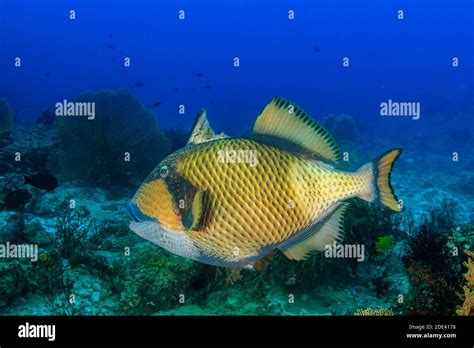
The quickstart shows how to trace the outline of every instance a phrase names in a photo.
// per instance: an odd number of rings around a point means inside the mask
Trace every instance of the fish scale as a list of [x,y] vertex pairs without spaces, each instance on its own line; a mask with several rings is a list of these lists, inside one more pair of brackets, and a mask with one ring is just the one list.
[[[191,233],[190,238],[211,254],[216,254],[228,260],[235,258],[236,247],[239,252],[239,257],[249,257],[257,254],[262,247],[276,245],[289,238],[309,224],[315,216],[321,215],[331,205],[345,196],[342,189],[335,193],[328,193],[340,181],[344,182],[348,174],[336,173],[332,175],[315,161],[309,162],[302,158],[278,148],[261,144],[249,139],[225,139],[209,143],[192,150],[177,163],[177,172],[190,180],[193,185],[212,194],[215,209],[205,228],[201,231]],[[254,150],[257,154],[258,163],[254,168],[247,163],[217,163],[217,153],[226,149],[243,150]],[[323,201],[329,195],[332,199]]]

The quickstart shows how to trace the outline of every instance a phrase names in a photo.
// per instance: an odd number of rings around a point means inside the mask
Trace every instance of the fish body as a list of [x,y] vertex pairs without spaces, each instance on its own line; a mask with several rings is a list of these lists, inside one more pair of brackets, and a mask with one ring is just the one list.
[[0,203],[0,210],[22,210],[32,197],[32,195],[26,190],[22,189],[18,189],[12,191],[7,194],[2,203]]
[[24,175],[24,184],[28,184],[39,189],[49,192],[53,190],[59,186],[59,184],[57,178],[51,174],[47,173],[37,173],[30,176]]
[[389,236],[382,236],[380,237],[379,237],[376,243],[376,251],[381,252],[386,252],[390,250],[392,248],[393,244],[393,237]]
[[[355,172],[338,170],[330,162],[338,159],[339,154],[333,138],[328,133],[297,106],[282,98],[274,98],[257,119],[252,134],[245,137],[230,138],[223,134],[216,135],[209,126],[204,112],[199,116],[187,146],[164,159],[143,183],[129,204],[129,212],[132,217],[130,227],[134,232],[176,254],[217,266],[242,268],[258,261],[277,248],[289,258],[299,260],[306,258],[311,252],[324,250],[324,246],[342,238],[342,224],[346,200],[356,197],[383,204],[395,210],[401,210],[389,186],[388,176],[394,160],[399,156],[400,150],[393,150]],[[377,179],[382,187],[378,189]]]

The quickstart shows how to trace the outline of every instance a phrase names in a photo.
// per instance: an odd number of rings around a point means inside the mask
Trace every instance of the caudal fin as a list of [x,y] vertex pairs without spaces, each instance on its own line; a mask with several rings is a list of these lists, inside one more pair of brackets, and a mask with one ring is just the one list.
[[390,209],[397,212],[403,211],[403,206],[400,205],[391,185],[390,178],[394,163],[401,154],[403,150],[399,148],[390,150],[383,154],[373,161],[368,163],[360,168],[357,173],[364,177],[367,185],[365,190],[359,195],[359,197],[373,203],[377,203]]

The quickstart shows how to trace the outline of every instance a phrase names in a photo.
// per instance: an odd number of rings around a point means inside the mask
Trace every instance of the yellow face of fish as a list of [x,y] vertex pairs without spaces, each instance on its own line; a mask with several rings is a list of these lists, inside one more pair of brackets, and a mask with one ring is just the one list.
[[146,215],[158,221],[165,227],[171,230],[181,230],[183,229],[180,212],[176,208],[173,195],[169,190],[167,183],[164,179],[159,178],[143,185],[136,197],[136,206]]
[[152,221],[159,224],[167,231],[186,231],[185,225],[186,203],[195,192],[195,189],[183,177],[176,173],[175,168],[175,155],[171,155],[159,164],[140,187],[130,203],[128,208],[130,216],[137,222],[146,221]]
[[172,154],[160,163],[139,188],[129,205],[128,210],[132,220],[130,227],[134,232],[176,254],[213,265],[233,267],[242,267],[259,260],[274,249],[279,249],[289,258],[299,260],[308,256],[311,252],[324,250],[325,246],[341,239],[346,200],[355,197],[383,205],[397,211],[400,209],[391,187],[389,179],[393,164],[401,151],[396,149],[363,166],[356,172],[345,172],[335,169],[331,164],[339,159],[339,152],[331,135],[295,105],[281,98],[275,98],[263,111],[255,123],[252,136],[231,139],[223,134],[216,135],[209,126],[204,112],[198,117],[188,146]]

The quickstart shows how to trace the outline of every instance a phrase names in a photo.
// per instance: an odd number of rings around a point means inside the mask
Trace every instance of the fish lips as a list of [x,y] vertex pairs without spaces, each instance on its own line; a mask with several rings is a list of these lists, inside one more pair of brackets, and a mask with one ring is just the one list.
[[136,223],[145,222],[152,222],[159,223],[157,220],[142,213],[140,209],[132,202],[129,202],[128,206],[127,207],[127,213],[131,222],[138,222]]

